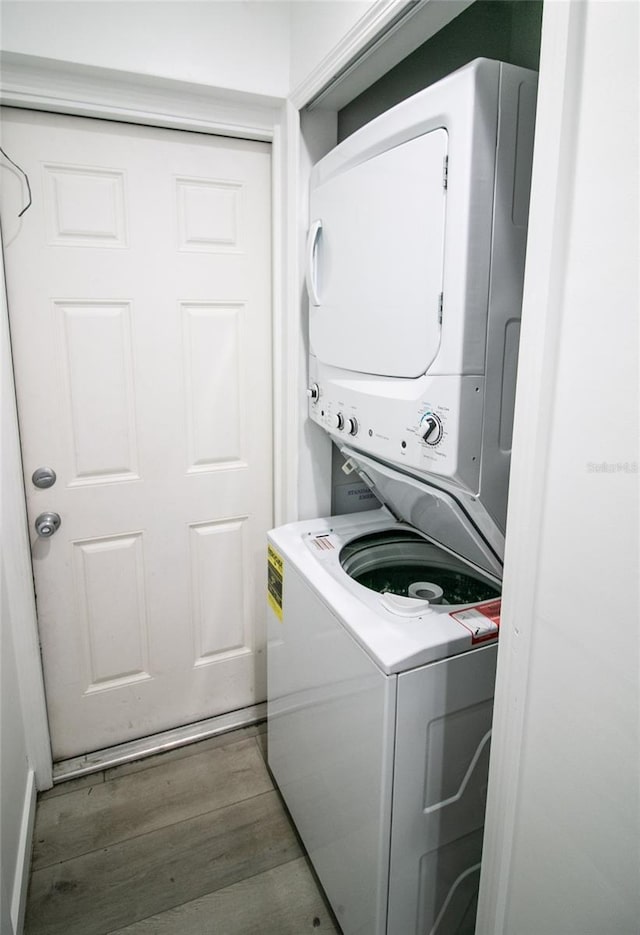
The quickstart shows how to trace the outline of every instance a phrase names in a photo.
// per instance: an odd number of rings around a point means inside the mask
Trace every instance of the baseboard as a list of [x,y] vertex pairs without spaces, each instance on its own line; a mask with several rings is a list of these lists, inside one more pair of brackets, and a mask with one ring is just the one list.
[[30,769],[27,775],[23,808],[13,889],[11,901],[11,921],[15,935],[21,935],[23,929],[27,895],[28,889],[36,806],[36,787],[34,770]]

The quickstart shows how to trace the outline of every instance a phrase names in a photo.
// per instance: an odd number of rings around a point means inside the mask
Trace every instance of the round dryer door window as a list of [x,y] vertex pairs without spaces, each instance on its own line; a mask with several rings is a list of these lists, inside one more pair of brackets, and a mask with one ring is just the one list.
[[388,593],[425,600],[433,604],[458,605],[480,602],[500,596],[499,586],[487,576],[472,570],[464,563],[418,534],[408,530],[386,530],[354,539],[341,549],[340,562],[345,572],[358,583],[379,593]]

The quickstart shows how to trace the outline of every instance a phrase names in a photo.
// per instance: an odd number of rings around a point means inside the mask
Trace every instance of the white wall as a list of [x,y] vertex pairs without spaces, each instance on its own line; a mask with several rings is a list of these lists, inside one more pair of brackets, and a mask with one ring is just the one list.
[[35,769],[39,772],[40,783],[43,788],[51,784],[50,760],[47,756],[47,735],[37,638],[25,509],[6,311],[4,277],[0,255],[1,403],[1,459],[2,475],[0,528],[1,532],[0,681],[0,844],[2,935],[20,931],[28,873],[35,800]]
[[638,4],[584,0],[580,4],[547,3],[544,14],[539,105],[513,453],[505,581],[483,869],[477,930],[480,935],[635,935],[640,917],[639,570],[640,407],[638,323],[638,114]]
[[138,73],[283,98],[314,69],[376,0],[220,0],[75,0],[3,0],[0,6],[1,48],[13,52]]
[[0,7],[1,43],[3,50],[208,85],[216,87],[286,98],[289,88],[289,3],[273,0],[193,2],[189,0],[93,0],[85,2],[68,2],[64,0],[2,0]]
[[5,578],[4,562],[2,566],[0,621],[1,630],[0,671],[0,830],[1,837],[0,862],[2,884],[1,897],[4,904],[1,918],[10,917],[15,885],[20,840],[21,822],[28,785],[29,769],[26,746],[26,733],[19,697],[16,658],[13,644]]

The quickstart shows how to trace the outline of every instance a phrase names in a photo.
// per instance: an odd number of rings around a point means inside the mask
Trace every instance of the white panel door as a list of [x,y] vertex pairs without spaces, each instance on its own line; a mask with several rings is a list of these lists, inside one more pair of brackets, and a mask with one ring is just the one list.
[[[270,148],[267,144],[109,122],[5,109],[2,116],[2,148],[28,175],[34,204],[18,219],[28,194],[22,176],[2,160],[2,228],[40,631],[54,758],[68,757],[265,700],[264,536],[272,521],[270,238]],[[57,511],[62,524],[51,538],[37,538],[33,524],[42,511]],[[37,489],[31,475],[41,466],[53,468],[58,478],[50,489]]]

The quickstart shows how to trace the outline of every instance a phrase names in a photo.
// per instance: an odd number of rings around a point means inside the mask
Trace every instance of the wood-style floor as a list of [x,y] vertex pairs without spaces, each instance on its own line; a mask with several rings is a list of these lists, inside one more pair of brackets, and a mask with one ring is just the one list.
[[239,730],[183,748],[56,786],[38,798],[32,867],[24,935],[210,935],[317,935],[340,932],[325,902],[265,764],[265,725]]

